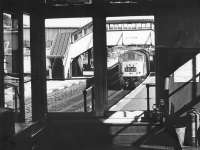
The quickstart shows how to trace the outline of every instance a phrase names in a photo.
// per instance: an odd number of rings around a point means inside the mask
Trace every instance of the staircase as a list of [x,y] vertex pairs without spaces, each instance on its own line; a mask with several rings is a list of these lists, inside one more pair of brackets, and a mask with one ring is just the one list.
[[114,145],[129,146],[137,145],[137,143],[138,143],[147,136],[148,132],[157,126],[160,126],[157,124],[151,124],[147,122],[141,123],[143,122],[135,122],[137,123],[127,124],[116,124],[110,125],[110,133],[112,136],[112,141]]
[[168,65],[167,69],[164,70],[166,71],[165,74],[168,75],[169,75],[173,73],[180,67],[185,64],[185,63],[193,58],[195,58],[195,56],[199,53],[196,51],[193,51],[189,52],[177,52],[171,53],[173,52],[168,52],[168,55],[163,54],[166,56],[164,57],[168,56],[168,62],[167,67]]
[[108,127],[109,125],[109,129],[112,140],[112,145],[115,147],[137,148],[143,150],[148,149],[157,150],[155,149],[161,150],[165,150],[169,149],[172,150],[176,150],[180,148],[179,142],[178,142],[175,131],[172,130],[163,126],[158,122],[154,122],[146,121],[144,122],[137,118],[137,119],[133,118],[126,117],[122,118],[111,118],[114,119],[106,122],[105,122]]
[[119,66],[119,63],[118,62],[113,65],[109,67],[108,68],[107,77],[108,77],[107,81],[108,79],[108,89],[114,90],[112,89],[119,90],[122,88],[121,85],[121,78]]

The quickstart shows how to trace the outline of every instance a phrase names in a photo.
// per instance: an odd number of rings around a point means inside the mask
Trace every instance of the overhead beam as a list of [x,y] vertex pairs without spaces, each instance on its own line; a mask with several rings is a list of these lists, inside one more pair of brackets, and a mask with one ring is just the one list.
[[90,5],[88,6],[47,6],[44,8],[44,12],[45,18],[59,18],[76,17],[92,17],[92,11],[93,13],[92,8],[94,8]]
[[113,5],[109,4],[101,5],[95,4],[97,5],[92,5],[74,6],[48,6],[44,7],[44,10],[45,18],[58,18],[77,17],[90,17],[95,16],[96,12],[98,11],[105,14],[105,16],[128,16],[147,15],[153,15],[154,12],[153,11],[152,7],[148,6],[142,7],[144,6],[125,4],[119,4]]
[[17,16],[18,22],[18,44],[19,60],[19,97],[20,109],[20,113],[19,120],[20,122],[24,122],[25,120],[25,102],[24,95],[25,91],[24,86],[24,59],[23,42],[23,12],[19,11],[21,12],[18,12]]
[[[47,18],[72,17],[88,17],[92,15],[91,11],[92,12],[94,12],[99,9],[101,13],[102,12],[105,12],[106,16],[117,16],[138,15],[151,15],[155,12],[154,11],[158,9],[162,10],[163,9],[167,9],[176,8],[177,6],[184,5],[188,7],[192,6],[191,5],[191,1],[185,0],[169,0],[165,1],[155,0],[136,0],[131,2],[133,3],[125,3],[121,0],[122,3],[111,3],[108,1],[101,0],[97,1],[93,0],[93,4],[79,5],[64,5],[57,6],[45,3],[45,0],[20,0],[16,1],[12,0],[3,0],[2,5],[1,3],[2,8],[6,11],[14,11],[21,10],[24,12],[29,13],[32,11],[36,10],[42,14],[44,13],[46,17]],[[199,0],[191,0],[194,1],[198,5],[200,4]],[[65,12],[64,14],[61,12]]]

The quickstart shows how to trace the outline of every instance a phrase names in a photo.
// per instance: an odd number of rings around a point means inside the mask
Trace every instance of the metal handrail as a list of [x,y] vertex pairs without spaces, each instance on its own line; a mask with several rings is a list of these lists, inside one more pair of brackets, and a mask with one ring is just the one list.
[[90,90],[92,95],[91,96],[91,100],[92,112],[94,112],[94,86],[91,86],[89,87],[84,90],[83,91],[84,105],[84,112],[88,112],[87,105],[87,95]]
[[149,89],[150,87],[154,87],[157,86],[153,83],[148,83],[146,84],[147,94],[147,112],[150,112],[150,97],[149,92],[150,94]]
[[178,88],[173,91],[174,92],[169,93],[168,97],[167,98],[171,97],[173,95],[183,88],[184,87],[190,83],[192,83],[190,82],[194,80],[198,77],[200,77],[200,73],[197,74],[190,79],[190,80],[186,82],[182,85],[180,85],[182,86]]

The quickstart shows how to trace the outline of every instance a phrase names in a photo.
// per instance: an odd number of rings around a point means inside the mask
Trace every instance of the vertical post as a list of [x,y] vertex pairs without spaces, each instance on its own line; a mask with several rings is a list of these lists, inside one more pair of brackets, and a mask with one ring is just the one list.
[[[18,84],[15,88],[14,86],[15,96],[15,108],[17,111],[19,105],[19,114],[17,120],[17,121],[22,122],[26,121],[25,120],[25,113],[24,94],[24,78],[23,71],[24,73],[23,60],[23,13],[21,12],[17,12],[12,14],[12,27],[14,31],[12,34],[12,73],[15,73],[17,76],[19,80],[19,86]],[[18,103],[17,99],[18,101],[19,99],[19,104]],[[19,88],[19,93],[18,91]]]
[[160,74],[159,63],[158,59],[159,61],[159,48],[155,48],[155,55],[154,59],[155,67],[155,79],[156,83],[155,81],[156,85],[156,89],[155,87],[156,94],[155,92],[156,96],[156,105],[158,108],[160,95],[159,93],[160,89]]
[[160,23],[159,20],[160,18],[159,13],[158,11],[155,15],[155,22],[154,20],[155,26],[155,45],[158,45],[155,48],[155,56],[154,61],[155,65],[153,66],[155,66],[155,70],[156,84],[155,93],[156,91],[155,95],[156,93],[156,106],[158,107],[160,102],[161,94],[160,94],[162,89],[160,88],[162,88],[161,85],[161,77],[162,79],[161,72],[161,67],[160,69],[161,64],[162,64],[160,60],[161,60],[161,48],[158,47],[160,43],[159,44],[159,40],[158,35],[160,34],[159,29],[160,24],[158,23]]
[[[13,97],[14,103],[13,102],[15,110],[16,112],[18,108],[18,95],[19,95],[18,91],[18,87],[17,86],[13,86],[15,87],[12,87],[13,92],[14,94],[13,93],[14,99]],[[17,119],[17,121],[18,121],[18,120]]]
[[197,61],[195,55],[192,59],[192,79],[193,77],[192,84],[192,91],[191,89],[192,96],[192,100],[196,100],[197,98],[197,89],[196,76],[197,72],[196,67],[196,63]]
[[83,92],[84,102],[84,112],[87,112],[87,93],[86,88]]
[[12,90],[14,94],[13,96],[14,108],[16,112],[17,116],[16,121],[19,121],[19,116],[20,112],[19,107],[20,107],[18,102],[20,99],[18,91],[19,87],[19,42],[18,44],[19,38],[18,21],[18,12],[17,14],[16,12],[11,14],[12,26],[11,37],[12,53],[12,57],[11,55],[12,61],[10,62],[12,62],[10,67],[11,67],[10,73],[15,75],[18,79],[16,80],[14,86],[13,84]]
[[91,89],[92,94],[91,92],[92,96],[92,112],[95,112],[94,105],[94,86],[92,86],[92,91]]
[[168,117],[170,113],[169,102],[170,104],[169,99],[169,88],[170,84],[169,86],[170,82],[170,78],[168,75],[166,78],[165,76],[164,90],[164,99],[163,106],[161,105],[163,108],[163,114],[164,116],[162,117],[167,117],[166,120]]
[[91,69],[91,50],[92,52],[91,48],[89,51],[88,49],[88,67],[87,65],[88,69]]
[[32,120],[35,121],[44,118],[47,112],[47,104],[46,85],[46,64],[45,37],[45,27],[44,18],[42,14],[38,14],[37,12],[33,11],[30,15],[30,36],[31,56],[31,75],[32,81],[31,79],[32,91]]
[[[94,101],[95,112],[96,116],[103,116],[107,101],[107,59],[106,40],[106,19],[104,15],[103,15],[102,11],[97,11],[98,14],[94,14],[93,21],[93,36],[94,42],[93,40],[94,52],[94,80],[95,102]],[[98,9],[97,5],[100,3],[96,0],[95,3],[95,4]],[[101,8],[101,4],[99,7]],[[99,12],[101,12],[102,13],[98,13]]]
[[3,35],[3,12],[1,8],[0,9],[0,84],[1,82],[0,87],[0,107],[4,107],[5,102],[4,95],[4,46],[3,42],[4,44]]
[[24,92],[24,63],[23,46],[23,13],[21,12],[19,12],[20,13],[16,16],[18,16],[17,20],[18,18],[18,43],[19,59],[19,103],[20,109],[19,107],[20,111],[19,120],[20,122],[24,122],[25,120],[25,109],[24,94],[25,90]]
[[197,131],[196,128],[196,124],[195,119],[196,121],[196,116],[194,112],[189,112],[188,116],[189,114],[190,124],[190,138],[189,145],[194,146],[196,146],[197,142],[196,136],[197,132],[196,134]]
[[148,84],[146,84],[147,94],[147,111],[149,114],[150,110],[150,98],[149,91],[150,85]]

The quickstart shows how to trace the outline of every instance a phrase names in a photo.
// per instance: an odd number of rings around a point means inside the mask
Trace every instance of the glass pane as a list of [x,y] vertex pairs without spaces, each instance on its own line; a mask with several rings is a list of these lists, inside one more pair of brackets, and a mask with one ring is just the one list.
[[[84,112],[84,107],[83,92],[86,88],[86,79],[84,80],[68,80],[60,81],[52,80],[47,82],[47,86],[48,104],[48,111],[51,112]],[[87,110],[88,112],[91,111],[91,104],[92,106],[91,97],[91,90],[88,90],[87,95],[88,93],[87,100]]]
[[30,51],[30,16],[25,14],[23,16],[23,27],[24,25],[23,32],[23,46],[24,54],[23,52],[24,58],[23,56],[24,62],[24,92],[25,110],[25,118],[27,122],[31,121],[32,119],[32,105],[31,100],[32,102],[31,89],[31,68]]
[[[153,24],[154,20],[154,16],[129,16],[125,17],[106,17],[108,27],[114,26],[118,26],[118,29],[113,30],[113,28],[107,28],[107,55],[108,89],[108,99],[107,106],[108,110],[115,111],[134,111],[138,110],[140,111],[147,110],[147,99],[149,95],[147,95],[147,90],[145,84],[150,84],[146,80],[149,75],[150,71],[154,71],[150,67],[150,59],[154,57],[154,44],[155,46],[154,37],[154,30],[146,27],[146,23]],[[154,89],[153,95],[150,95],[150,106],[151,110],[154,103],[155,105],[155,87],[151,88],[151,94]],[[152,78],[152,83],[155,83],[155,78]],[[142,96],[137,93],[143,92]],[[139,86],[142,90],[138,89]],[[152,63],[154,61],[151,59]]]
[[[199,82],[200,65],[200,53],[199,53],[194,57],[186,62],[175,70],[173,74],[169,75],[172,76],[173,76],[173,82],[176,83],[181,83],[192,82],[196,81],[194,82]],[[180,54],[179,53],[179,57],[180,55],[183,57],[179,59],[180,61],[184,59],[186,57],[192,54]],[[193,79],[194,78],[196,79]]]
[[[45,19],[46,33],[46,42],[51,40],[52,46],[46,47],[47,81],[48,108],[51,113],[52,111],[57,112],[63,111],[68,112],[77,112],[92,111],[91,104],[92,106],[92,81],[94,73],[93,56],[93,49],[92,18],[63,18],[59,19]],[[84,101],[84,93],[85,95],[85,104]]]
[[3,23],[4,31],[4,62],[5,82],[5,107],[8,107],[14,109],[17,114],[19,111],[19,62],[18,57],[19,53],[18,44],[18,20],[10,14],[4,13]]

